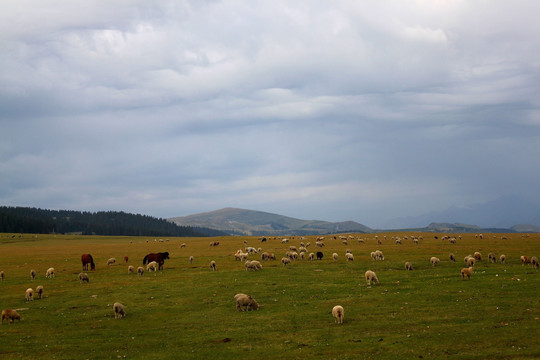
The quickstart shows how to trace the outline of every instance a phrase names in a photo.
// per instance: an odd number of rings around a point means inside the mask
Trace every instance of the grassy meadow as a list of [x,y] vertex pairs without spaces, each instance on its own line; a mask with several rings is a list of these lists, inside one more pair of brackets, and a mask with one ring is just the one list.
[[[0,325],[0,359],[238,359],[244,357],[259,359],[420,359],[452,358],[457,359],[540,359],[540,271],[520,264],[520,255],[540,256],[540,238],[538,234],[484,234],[484,239],[465,233],[455,244],[433,237],[439,234],[382,233],[377,236],[383,243],[378,245],[374,234],[354,235],[347,245],[332,236],[325,236],[325,245],[322,249],[315,247],[315,237],[292,237],[288,245],[273,237],[263,244],[255,237],[188,238],[109,237],[0,234],[0,270],[5,272],[5,281],[0,282],[0,308],[19,309],[24,321]],[[263,270],[249,273],[233,256],[236,250],[244,247],[244,240],[251,246],[275,253],[278,261],[262,262]],[[165,261],[164,270],[139,276],[127,272],[128,265],[140,266],[146,253],[169,251],[171,259]],[[290,245],[298,246],[302,242],[311,242],[308,252],[324,251],[324,258],[319,261],[298,260],[285,268],[280,261]],[[251,294],[262,306],[258,312],[236,312],[233,296],[240,292]],[[477,263],[471,280],[462,280],[460,274],[464,256],[480,251],[485,259]],[[96,263],[96,271],[87,271],[91,282],[80,284],[77,277],[82,270],[80,255],[91,252]],[[24,296],[26,288],[44,285],[44,298],[26,302]],[[331,315],[332,306],[340,304],[346,309],[344,325],[336,325]],[[127,317],[116,321],[111,306],[117,301],[125,304]],[[488,263],[488,252],[507,255],[507,265]],[[381,282],[368,287],[363,277],[366,270],[374,270]],[[385,261],[372,261],[370,253],[378,249],[384,252]],[[50,266],[56,269],[55,279],[45,279],[45,273]],[[438,256],[442,261],[435,268],[428,262],[431,256]],[[397,246],[391,238],[396,236],[410,238]],[[354,262],[347,262],[344,255],[348,248],[354,255]],[[404,261],[411,261],[415,270],[405,272]],[[210,260],[217,262],[217,272],[209,271]],[[423,236],[417,245],[410,240],[412,235]],[[105,265],[111,256],[118,260],[114,266]],[[31,268],[38,272],[35,281],[30,280]],[[449,262],[449,252],[456,254],[457,262]],[[340,254],[337,263],[332,260],[332,252]],[[209,247],[211,241],[220,241],[220,246]],[[191,254],[196,259],[192,265],[187,261]],[[259,253],[249,258],[260,260]],[[122,259],[129,256],[127,265]]]

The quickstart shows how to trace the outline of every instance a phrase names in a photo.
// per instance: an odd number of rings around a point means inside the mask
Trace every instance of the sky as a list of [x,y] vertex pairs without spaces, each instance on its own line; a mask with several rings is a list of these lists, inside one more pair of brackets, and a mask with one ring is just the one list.
[[519,195],[540,203],[540,21],[540,1],[451,1],[437,0],[355,1],[280,0],[257,1],[72,1],[4,0],[0,2],[0,205],[90,211],[122,211],[164,218],[188,215],[230,207],[264,211],[298,218],[334,221],[353,220],[374,228],[394,217],[418,215],[456,205],[483,203],[508,195]]

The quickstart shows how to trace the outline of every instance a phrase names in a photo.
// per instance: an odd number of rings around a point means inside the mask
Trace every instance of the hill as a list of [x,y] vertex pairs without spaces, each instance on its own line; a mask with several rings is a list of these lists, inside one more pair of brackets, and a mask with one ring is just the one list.
[[11,207],[1,206],[0,211],[0,232],[9,233],[37,233],[41,234],[62,233],[76,233],[86,235],[141,236],[220,236],[226,234],[212,229],[197,228],[189,226],[179,226],[165,220],[144,215],[110,211],[106,212],[86,212],[66,210],[51,210],[22,207]]
[[331,222],[316,220],[303,220],[285,216],[259,211],[234,208],[224,208],[224,209],[181,217],[170,218],[169,221],[182,226],[192,226],[203,227],[220,230],[231,234],[260,236],[265,235],[313,235],[333,233],[355,232],[364,233],[374,232],[367,226],[352,221],[336,222]]

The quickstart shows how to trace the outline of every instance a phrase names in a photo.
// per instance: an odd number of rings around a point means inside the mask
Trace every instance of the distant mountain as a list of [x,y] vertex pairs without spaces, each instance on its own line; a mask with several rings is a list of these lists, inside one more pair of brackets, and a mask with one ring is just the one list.
[[387,229],[424,227],[426,224],[437,223],[461,223],[474,224],[481,228],[510,228],[517,224],[527,224],[540,226],[540,205],[523,198],[515,196],[506,196],[492,201],[481,204],[462,206],[453,206],[445,210],[432,212],[423,215],[417,216],[395,218],[384,223],[381,227]]
[[170,218],[168,220],[180,226],[188,226],[209,228],[227,232],[231,234],[261,236],[266,235],[270,236],[283,235],[312,235],[349,232],[357,232],[366,233],[374,231],[366,226],[352,221],[338,222],[331,222],[316,220],[302,220],[276,214],[258,211],[234,208],[224,208],[224,209],[181,217]]

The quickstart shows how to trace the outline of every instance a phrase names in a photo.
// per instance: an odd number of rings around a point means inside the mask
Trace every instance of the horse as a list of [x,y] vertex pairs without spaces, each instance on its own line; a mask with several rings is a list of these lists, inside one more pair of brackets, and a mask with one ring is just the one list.
[[88,270],[88,264],[92,265],[91,266],[91,270],[95,270],[95,264],[91,255],[89,254],[83,254],[81,257],[82,264],[83,266],[83,270]]
[[158,267],[159,270],[162,270],[165,259],[170,259],[169,256],[169,252],[161,252],[157,253],[151,253],[146,255],[143,259],[143,265],[149,263],[153,261],[157,262],[159,266]]

